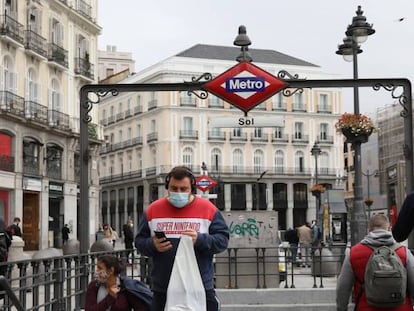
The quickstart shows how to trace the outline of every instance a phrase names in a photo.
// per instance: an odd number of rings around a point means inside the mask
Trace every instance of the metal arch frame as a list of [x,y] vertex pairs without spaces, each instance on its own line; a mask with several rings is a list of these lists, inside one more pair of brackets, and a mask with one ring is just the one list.
[[[208,93],[204,88],[204,84],[213,78],[210,73],[205,73],[198,78],[193,78],[192,82],[174,83],[136,84],[94,84],[84,85],[80,91],[80,156],[81,160],[80,173],[80,215],[78,215],[80,248],[81,253],[88,253],[90,244],[89,223],[90,218],[89,213],[89,193],[88,189],[89,181],[88,171],[89,159],[89,147],[88,124],[92,119],[89,114],[94,104],[98,104],[102,98],[109,94],[116,96],[122,92],[170,91],[186,91],[195,95],[201,98],[207,98]],[[406,193],[413,192],[413,154],[412,109],[411,82],[407,79],[394,79],[390,78],[376,79],[344,79],[322,80],[313,80],[299,79],[297,75],[291,75],[287,72],[282,70],[278,73],[278,78],[285,81],[286,87],[280,91],[286,96],[290,96],[297,92],[303,92],[303,88],[336,88],[371,87],[376,91],[382,88],[390,92],[393,98],[398,100],[403,109],[400,114],[404,119],[404,143],[403,147],[406,164]],[[85,271],[85,277],[83,281],[86,286],[88,281],[87,271]],[[90,98],[90,93],[94,93],[97,98],[93,99]],[[402,92],[398,93],[399,88],[402,88]],[[199,95],[196,91],[200,91]]]

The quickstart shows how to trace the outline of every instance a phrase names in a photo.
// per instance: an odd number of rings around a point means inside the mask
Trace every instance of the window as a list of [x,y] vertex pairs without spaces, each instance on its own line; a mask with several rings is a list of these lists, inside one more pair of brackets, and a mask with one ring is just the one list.
[[282,137],[283,139],[283,128],[281,127],[276,127],[275,130],[275,138],[281,139]]
[[254,172],[257,173],[262,173],[262,172],[264,168],[264,154],[262,150],[255,150],[253,157]]
[[118,107],[118,113],[122,113],[123,111],[123,103],[121,102],[119,102]]
[[51,110],[58,111],[62,112],[62,107],[60,89],[60,85],[58,80],[57,79],[53,79],[51,82],[50,96]]
[[3,90],[12,92],[13,93],[17,93],[17,76],[15,72],[13,72],[13,64],[12,60],[8,57],[6,55],[3,60],[3,71],[1,79],[2,77]]
[[233,137],[241,137],[242,132],[241,128],[233,128],[232,134],[233,132]]
[[218,148],[213,148],[211,152],[210,167],[211,165],[210,171],[217,172],[220,170],[221,166],[222,158],[222,154],[220,149]]
[[275,171],[276,174],[280,174],[284,172],[284,154],[282,150],[277,150],[275,153],[274,165]]
[[294,127],[294,133],[295,137],[293,138],[298,139],[302,139],[303,133],[303,123],[299,122],[295,122]]
[[319,166],[321,175],[322,174],[329,174],[329,156],[327,152],[322,152],[319,157],[319,161],[320,165]]
[[233,172],[241,172],[243,167],[243,153],[241,149],[235,149],[233,152]]
[[118,135],[118,142],[122,142],[123,137],[123,133],[122,130],[119,130]]
[[64,37],[64,29],[62,24],[57,20],[53,18],[51,20],[51,27],[50,34],[51,38],[50,38],[52,43],[55,44],[60,47],[63,47]]
[[328,138],[328,124],[324,123],[321,123],[320,126],[320,137],[319,135],[320,140],[327,140]]
[[322,111],[327,111],[329,110],[328,101],[328,95],[326,94],[320,94],[319,99],[319,110]]
[[31,68],[28,70],[27,79],[27,83],[26,90],[27,96],[29,101],[39,103],[39,97],[38,99],[39,91],[39,86],[37,82],[37,76],[35,71]]
[[263,129],[261,128],[254,128],[253,135],[254,138],[262,138],[263,136]]
[[132,136],[132,129],[129,127],[127,130],[127,139],[128,141],[131,140]]
[[193,151],[191,147],[185,147],[183,150],[182,161],[183,165],[191,168],[192,167],[193,159]]
[[183,120],[183,130],[185,135],[190,135],[193,129],[193,118],[191,117],[184,117]]
[[297,173],[300,172],[304,172],[304,155],[302,151],[297,151],[295,154],[295,169]]

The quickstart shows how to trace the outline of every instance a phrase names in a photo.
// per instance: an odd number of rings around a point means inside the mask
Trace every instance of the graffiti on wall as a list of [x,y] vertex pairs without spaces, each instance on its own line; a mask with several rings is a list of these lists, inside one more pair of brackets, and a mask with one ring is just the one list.
[[230,240],[229,247],[264,247],[275,246],[279,245],[278,230],[277,212],[273,211],[252,211],[248,212],[244,211],[234,211],[230,212],[224,212],[223,215],[229,227],[230,233]]

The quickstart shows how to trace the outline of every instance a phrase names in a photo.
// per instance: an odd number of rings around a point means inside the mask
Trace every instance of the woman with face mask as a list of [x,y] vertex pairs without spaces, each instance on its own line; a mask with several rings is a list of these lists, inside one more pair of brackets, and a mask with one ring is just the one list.
[[124,289],[120,278],[120,274],[123,269],[123,265],[117,257],[109,254],[101,255],[98,259],[95,274],[95,279],[89,283],[86,295],[85,307],[85,311],[128,311],[132,310],[139,311],[145,311],[147,310],[139,299]]

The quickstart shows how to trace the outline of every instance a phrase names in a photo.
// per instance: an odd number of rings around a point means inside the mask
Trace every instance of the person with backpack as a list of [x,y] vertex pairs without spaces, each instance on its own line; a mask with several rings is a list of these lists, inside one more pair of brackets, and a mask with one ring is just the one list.
[[121,274],[124,270],[124,266],[119,258],[111,254],[105,254],[98,257],[94,279],[89,283],[86,294],[85,307],[85,311],[104,311],[108,310],[115,311],[149,311],[152,301],[152,294],[149,288],[143,285],[139,288],[130,284],[140,282],[137,280],[133,280],[125,277],[121,277]]
[[414,258],[410,251],[404,246],[397,243],[389,230],[390,224],[388,218],[383,214],[376,214],[369,219],[369,232],[361,242],[351,247],[350,251],[346,252],[345,257],[340,274],[338,278],[336,290],[336,303],[338,311],[343,311],[348,310],[349,299],[353,288],[353,294],[355,306],[355,310],[372,310],[386,309],[396,311],[413,310],[413,306],[410,299],[414,297]]
[[[7,262],[8,255],[8,251],[11,244],[11,238],[7,231],[7,229],[4,221],[1,217],[0,220],[0,262]],[[5,275],[7,270],[7,265],[2,265],[4,266],[0,266],[0,275]]]

